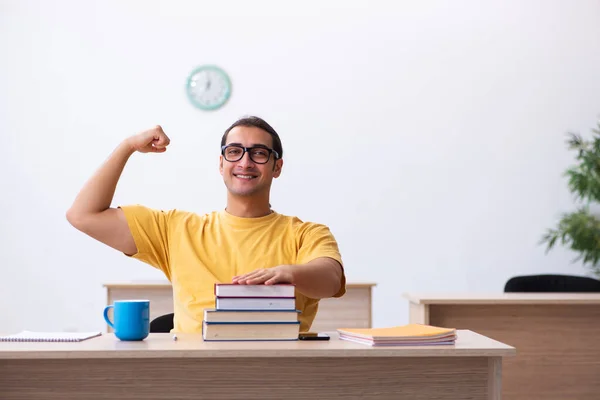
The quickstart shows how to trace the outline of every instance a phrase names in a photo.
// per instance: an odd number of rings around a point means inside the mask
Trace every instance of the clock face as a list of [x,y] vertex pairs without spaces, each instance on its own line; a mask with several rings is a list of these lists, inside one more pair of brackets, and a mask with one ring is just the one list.
[[229,98],[231,93],[231,82],[227,74],[220,67],[209,65],[196,68],[190,75],[187,80],[186,91],[189,99],[192,104],[197,107],[204,110],[214,110],[219,108],[225,104]]

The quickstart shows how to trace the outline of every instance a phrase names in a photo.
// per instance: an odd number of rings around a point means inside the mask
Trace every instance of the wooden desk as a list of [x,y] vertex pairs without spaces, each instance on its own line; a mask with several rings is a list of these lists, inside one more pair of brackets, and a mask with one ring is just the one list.
[[204,342],[199,334],[181,334],[176,342],[170,334],[151,334],[144,342],[120,342],[111,334],[77,343],[0,343],[0,386],[2,400],[24,399],[33,400],[96,400],[231,399],[395,399],[404,398],[414,400],[444,399],[499,400],[503,357],[515,355],[514,348],[469,331],[459,331],[456,346],[395,347],[375,348],[340,340],[332,333],[332,341],[254,342]]
[[[347,283],[346,288],[346,294],[340,298],[334,298],[322,299],[319,303],[319,310],[311,328],[314,331],[334,331],[339,328],[370,328],[372,324],[372,288],[376,285],[373,283]],[[138,282],[110,283],[102,285],[106,288],[107,304],[112,304],[115,300],[136,298],[137,299],[147,299],[151,301],[150,314],[151,319],[173,312],[173,306],[172,285],[167,281],[140,281]],[[107,327],[108,332],[113,331]]]
[[404,294],[409,301],[410,322],[473,330],[502,342],[510,344],[518,349],[518,356],[507,361],[504,368],[503,399],[508,400],[533,400],[537,399],[558,400],[596,399],[600,397],[600,345],[598,341],[600,334],[600,294],[533,293],[529,294],[502,293],[490,295],[458,294],[442,294],[436,295]]

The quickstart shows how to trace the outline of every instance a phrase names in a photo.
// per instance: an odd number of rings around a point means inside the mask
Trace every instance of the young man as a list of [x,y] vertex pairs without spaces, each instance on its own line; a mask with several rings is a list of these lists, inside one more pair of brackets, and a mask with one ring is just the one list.
[[67,219],[76,229],[113,248],[161,270],[172,283],[174,299],[174,332],[201,332],[204,308],[214,308],[214,283],[263,284],[291,283],[296,285],[296,308],[300,310],[300,331],[308,331],[316,315],[319,298],[341,297],[345,292],[345,276],[337,243],[329,229],[321,224],[304,222],[295,217],[282,215],[272,210],[270,204],[270,190],[273,179],[280,176],[283,164],[281,140],[275,130],[261,118],[249,117],[238,120],[226,130],[222,138],[219,169],[228,191],[226,209],[202,215],[173,209],[169,211],[156,210],[140,205],[131,205],[112,208],[111,204],[118,181],[126,163],[133,153],[165,152],[170,141],[160,126],[140,133],[123,141],[79,193],[67,214]]

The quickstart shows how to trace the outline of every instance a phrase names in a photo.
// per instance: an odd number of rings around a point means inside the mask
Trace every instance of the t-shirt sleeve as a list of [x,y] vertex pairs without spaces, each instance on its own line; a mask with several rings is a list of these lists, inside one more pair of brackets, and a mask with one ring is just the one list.
[[304,223],[299,230],[298,235],[298,248],[297,263],[302,264],[307,263],[317,258],[324,257],[328,257],[338,261],[342,270],[341,283],[340,290],[332,297],[340,297],[346,293],[346,279],[342,259],[336,239],[327,226],[320,224],[310,224]]
[[152,209],[141,205],[128,205],[124,206],[120,206],[124,213],[131,233],[135,242],[137,249],[137,253],[130,256],[146,263],[164,272],[166,276],[170,279],[169,251],[169,223],[170,213],[164,211]]

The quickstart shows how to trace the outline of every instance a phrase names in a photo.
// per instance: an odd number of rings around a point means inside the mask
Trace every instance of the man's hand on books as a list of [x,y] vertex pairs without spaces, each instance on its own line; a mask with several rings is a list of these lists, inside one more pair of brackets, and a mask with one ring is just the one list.
[[250,284],[248,285],[262,284],[269,285],[281,283],[293,283],[292,268],[294,266],[288,265],[281,265],[271,268],[261,269],[232,278],[232,283],[241,284]]

